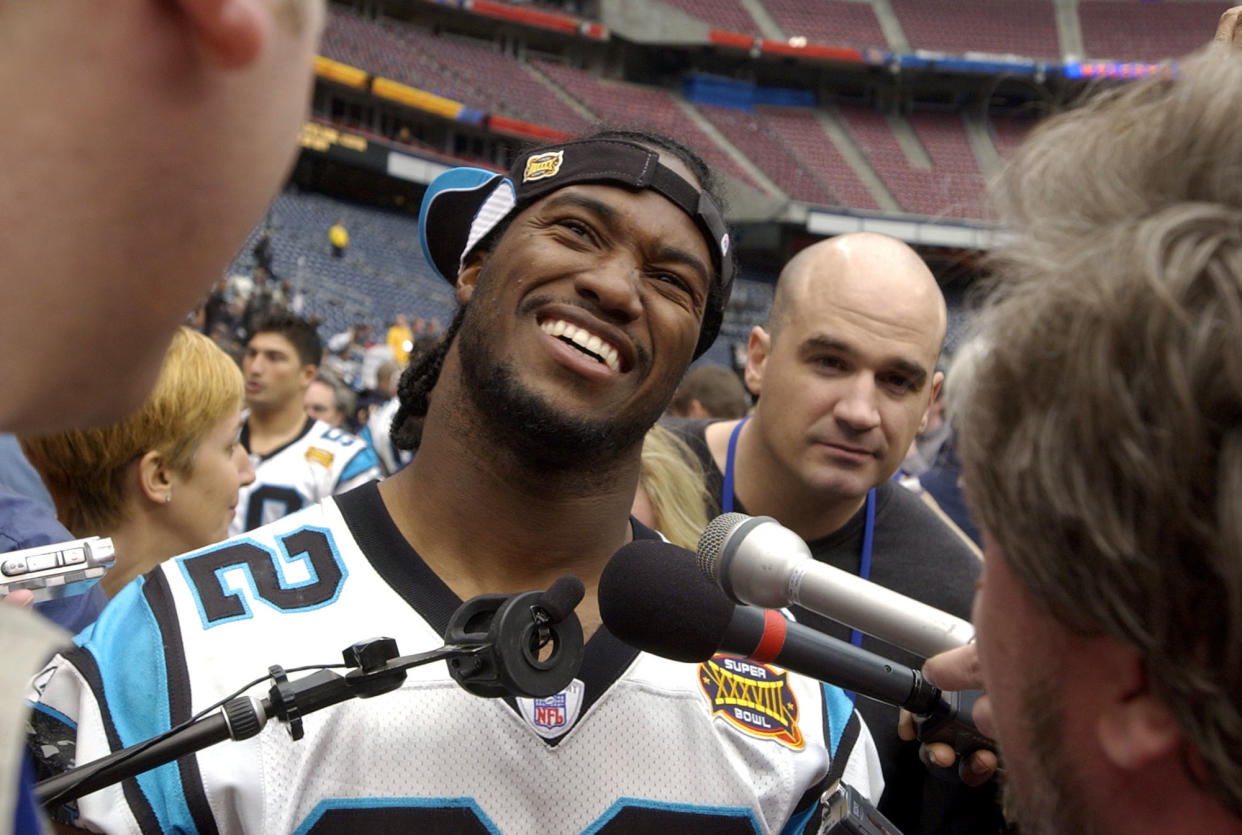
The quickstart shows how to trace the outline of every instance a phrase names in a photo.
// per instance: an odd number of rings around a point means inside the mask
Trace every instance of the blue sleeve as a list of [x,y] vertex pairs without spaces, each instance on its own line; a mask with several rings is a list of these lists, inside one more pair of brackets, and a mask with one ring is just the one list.
[[374,469],[378,472],[379,462],[374,450],[369,444],[363,443],[361,448],[347,464],[337,481],[333,491],[339,490],[341,486],[349,481]]
[[[170,677],[170,664],[179,671],[185,669],[178,625],[171,610],[160,616],[152,609],[150,587],[154,582],[157,599],[167,601],[167,585],[158,571],[127,584],[93,623],[74,639],[82,651],[72,659],[93,690],[109,733],[109,741],[114,749],[128,747],[167,731],[171,727],[174,710],[170,703],[170,692],[189,687],[178,671]],[[183,769],[174,762],[137,775],[136,780],[160,831],[192,832],[198,830],[187,803]],[[178,709],[178,722],[185,718]]]

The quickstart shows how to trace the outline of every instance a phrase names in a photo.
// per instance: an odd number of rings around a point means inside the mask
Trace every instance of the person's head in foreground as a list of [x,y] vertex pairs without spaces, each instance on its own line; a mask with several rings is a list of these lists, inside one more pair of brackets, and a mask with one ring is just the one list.
[[[150,390],[173,331],[222,273],[285,181],[298,148],[297,136],[307,116],[313,76],[311,69],[324,14],[322,0],[236,0],[232,2],[118,0],[104,4],[2,3],[0,11],[0,111],[17,114],[0,133],[0,154],[23,162],[6,170],[0,214],[11,220],[0,279],[6,304],[0,307],[0,391],[0,426],[15,432],[43,432],[115,421],[136,408]],[[67,339],[90,345],[91,362],[66,346]]]
[[1242,71],[1238,50],[1217,46],[1183,62],[1174,77],[1126,85],[1045,124],[1024,144],[1008,171],[1001,197],[1007,225],[1019,235],[998,260],[1000,283],[979,324],[987,350],[955,410],[968,500],[986,533],[986,568],[975,606],[979,658],[1007,774],[1010,804],[1027,832],[1218,832],[1242,830],[1242,376]]

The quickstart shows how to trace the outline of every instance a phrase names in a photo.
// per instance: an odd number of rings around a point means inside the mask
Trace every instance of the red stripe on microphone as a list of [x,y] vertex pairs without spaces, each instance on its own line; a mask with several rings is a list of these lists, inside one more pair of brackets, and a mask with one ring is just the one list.
[[786,620],[777,610],[767,609],[765,613],[765,623],[762,637],[757,647],[750,655],[750,659],[763,663],[767,663],[776,659],[783,647],[786,637]]

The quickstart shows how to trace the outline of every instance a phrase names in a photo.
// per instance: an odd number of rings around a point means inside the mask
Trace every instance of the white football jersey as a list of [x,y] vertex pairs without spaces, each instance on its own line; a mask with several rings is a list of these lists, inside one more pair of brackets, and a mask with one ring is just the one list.
[[399,398],[394,397],[374,409],[360,435],[371,444],[385,473],[390,475],[398,471],[412,460],[413,455],[410,451],[398,449],[393,445],[391,438],[391,425],[400,405]]
[[[838,777],[875,801],[883,785],[871,737],[841,690],[770,666],[722,656],[698,665],[671,661],[633,650],[601,627],[588,642],[579,675],[563,692],[546,699],[486,699],[469,694],[451,678],[443,661],[413,668],[397,691],[338,704],[302,717],[306,736],[297,742],[276,719],[250,741],[226,741],[78,800],[76,823],[109,832],[319,833],[323,832],[636,833],[662,832],[775,833],[814,828],[820,793]],[[286,667],[339,663],[342,648],[375,635],[393,636],[402,655],[436,649],[459,600],[410,548],[384,509],[373,483],[241,537],[174,559],[122,590],[73,650],[55,657],[34,682],[31,749],[42,767],[58,771],[148,738],[228,695],[275,664]],[[264,697],[270,681],[250,691]]]
[[[375,452],[366,442],[343,430],[308,417],[302,432],[298,437],[276,450],[264,455],[250,454],[256,480],[241,489],[236,513],[229,527],[229,535],[233,536],[274,521],[330,496],[344,492],[382,475]],[[242,442],[248,448],[248,425],[243,425]]]

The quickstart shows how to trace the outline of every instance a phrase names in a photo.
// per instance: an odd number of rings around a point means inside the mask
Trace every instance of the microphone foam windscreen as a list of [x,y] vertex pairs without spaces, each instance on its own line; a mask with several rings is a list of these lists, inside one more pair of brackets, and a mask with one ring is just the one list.
[[572,575],[563,575],[553,582],[542,594],[536,603],[545,611],[552,623],[560,623],[569,617],[575,608],[585,595],[585,589],[581,580]]
[[717,651],[731,620],[736,605],[696,568],[694,553],[665,542],[641,540],[626,544],[613,555],[601,576],[598,598],[602,621],[615,636],[639,649],[677,661],[696,662],[708,659]]

